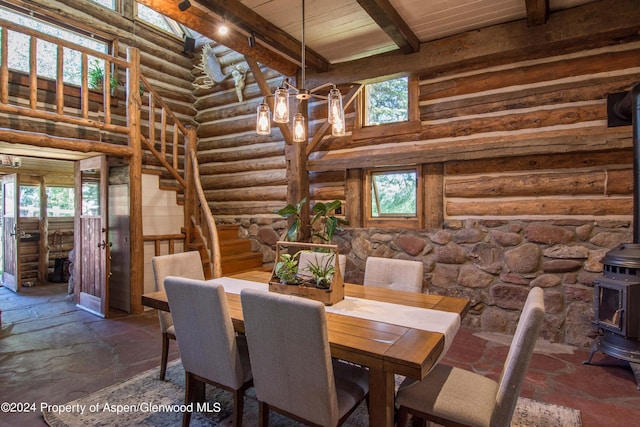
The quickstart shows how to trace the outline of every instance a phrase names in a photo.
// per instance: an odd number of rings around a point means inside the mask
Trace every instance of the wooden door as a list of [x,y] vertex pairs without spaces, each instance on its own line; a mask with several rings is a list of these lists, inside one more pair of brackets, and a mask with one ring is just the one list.
[[19,224],[19,176],[16,174],[9,174],[2,177],[3,192],[4,196],[3,201],[3,269],[2,280],[3,286],[16,292],[20,290],[19,236],[21,230]]
[[74,245],[75,249],[74,272],[74,287],[75,301],[79,307],[102,317],[108,317],[108,302],[109,250],[107,222],[107,165],[105,155],[82,160],[76,163],[75,174],[76,211],[74,227]]

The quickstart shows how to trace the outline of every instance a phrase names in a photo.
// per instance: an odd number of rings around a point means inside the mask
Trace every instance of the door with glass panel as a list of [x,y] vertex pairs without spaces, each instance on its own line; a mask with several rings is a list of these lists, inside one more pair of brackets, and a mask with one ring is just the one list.
[[9,289],[16,291],[20,291],[20,276],[19,251],[20,235],[21,231],[19,223],[19,176],[16,174],[9,174],[2,177],[3,196],[3,244],[3,261],[2,284]]
[[107,216],[107,164],[105,155],[78,161],[75,168],[76,206],[74,233],[75,259],[74,264],[74,292],[77,305],[81,308],[103,317],[108,317],[108,289],[110,250],[110,245],[108,241]]

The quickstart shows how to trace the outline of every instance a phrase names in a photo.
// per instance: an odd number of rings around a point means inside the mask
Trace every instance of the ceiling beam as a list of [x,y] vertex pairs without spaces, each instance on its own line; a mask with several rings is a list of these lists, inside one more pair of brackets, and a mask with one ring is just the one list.
[[[408,54],[418,52],[420,48],[420,41],[407,24],[398,13],[388,0],[357,0],[360,5],[391,39],[400,49],[404,54]],[[534,0],[527,0],[528,2]]]
[[547,20],[549,9],[549,0],[525,0],[526,5],[527,23],[529,27],[545,24]]
[[[277,51],[297,61],[301,62],[301,56],[302,46],[300,42],[290,35],[274,25],[237,0],[198,0],[194,2],[205,8],[245,31],[249,34],[253,34],[256,40],[263,42]],[[328,70],[329,64],[327,60],[309,48],[305,48],[305,63],[316,71],[321,72]]]
[[291,60],[275,53],[270,49],[256,43],[255,47],[250,47],[247,38],[243,35],[232,31],[224,36],[219,35],[217,29],[222,20],[211,13],[194,5],[183,12],[178,9],[178,1],[154,0],[137,0],[141,3],[210,39],[246,56],[250,56],[257,61],[270,68],[288,76],[295,75],[299,66]]

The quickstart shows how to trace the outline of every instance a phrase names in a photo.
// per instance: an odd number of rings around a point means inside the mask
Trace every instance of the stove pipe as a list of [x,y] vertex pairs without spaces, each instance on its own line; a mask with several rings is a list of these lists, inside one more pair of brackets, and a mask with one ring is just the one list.
[[640,142],[640,83],[637,83],[622,99],[613,106],[613,111],[620,120],[632,123],[633,135],[634,166],[633,171],[634,178],[633,193],[633,244],[640,243]]

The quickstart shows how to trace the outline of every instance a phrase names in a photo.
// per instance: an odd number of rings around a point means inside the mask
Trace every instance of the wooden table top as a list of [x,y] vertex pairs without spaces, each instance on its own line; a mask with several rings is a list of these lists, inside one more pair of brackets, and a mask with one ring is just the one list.
[[[331,313],[327,313],[327,323],[332,356],[363,365],[391,370],[395,373],[418,379],[423,378],[438,358],[444,346],[444,338],[442,334],[401,326]],[[345,283],[345,295],[354,297],[457,313],[463,318],[468,311],[470,302],[466,299],[401,291]],[[239,294],[227,294],[229,309],[235,329],[240,332],[244,332],[243,316]],[[141,299],[143,305],[165,311],[169,311],[166,295],[163,291],[144,294]],[[255,270],[229,276],[234,278],[264,283],[268,283],[271,272]]]

